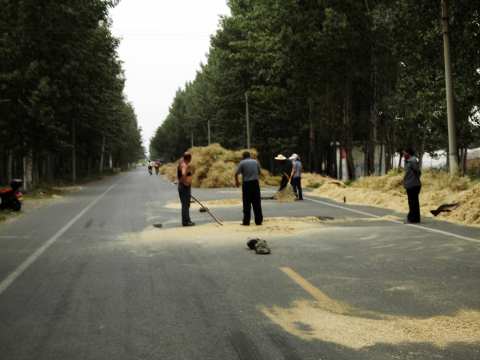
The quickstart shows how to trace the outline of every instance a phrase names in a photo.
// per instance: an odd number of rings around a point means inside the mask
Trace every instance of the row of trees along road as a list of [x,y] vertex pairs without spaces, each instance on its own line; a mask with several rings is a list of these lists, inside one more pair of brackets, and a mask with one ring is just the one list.
[[[260,151],[262,163],[268,167],[274,154],[297,152],[302,156],[308,169],[335,174],[334,144],[340,143],[346,151],[349,174],[353,175],[352,148],[360,148],[364,153],[366,173],[374,173],[374,152],[380,145],[385,153],[387,169],[395,152],[406,146],[414,146],[421,154],[448,147],[440,0],[341,0],[229,0],[231,16],[221,18],[219,30],[212,38],[207,64],[202,65],[195,79],[177,92],[169,113],[151,141],[150,150],[153,155],[174,159],[191,144],[204,145],[208,143],[208,127],[211,132],[211,140],[230,148],[237,148],[246,146],[245,99],[247,94],[250,112],[251,144]],[[475,0],[455,0],[450,3],[450,32],[459,154],[465,149],[480,144],[479,116],[480,94],[480,8]]]
[[141,130],[138,126],[134,110],[123,96],[124,78],[117,52],[119,41],[111,35],[108,10],[115,5],[115,1],[97,0],[78,1],[74,0],[0,0],[0,182],[4,182],[13,177],[24,177],[27,188],[40,183],[68,179],[75,181],[77,177],[103,172],[105,166],[126,167],[144,156],[141,141]]

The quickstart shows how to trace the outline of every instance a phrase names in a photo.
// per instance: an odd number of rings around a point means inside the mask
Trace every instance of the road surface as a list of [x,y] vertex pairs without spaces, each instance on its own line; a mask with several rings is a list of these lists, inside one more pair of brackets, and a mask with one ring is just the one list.
[[[404,225],[396,221],[391,212],[378,209],[340,204],[319,198],[287,204],[263,201],[265,218],[333,217],[319,224],[313,223],[305,232],[287,224],[288,219],[279,220],[264,232],[253,226],[243,232],[228,230],[237,225],[215,228],[207,214],[192,210],[192,218],[199,226],[187,229],[180,228],[180,211],[165,205],[178,200],[175,187],[159,177],[149,176],[141,169],[96,182],[55,204],[31,212],[10,223],[0,225],[0,360],[107,359],[221,359],[351,360],[356,359],[480,359],[480,230],[427,220],[423,227]],[[268,239],[273,254],[266,256],[256,255],[245,248],[246,239],[257,234]],[[193,191],[204,200],[239,198],[237,189]],[[214,210],[220,217],[235,224],[241,222],[241,208],[233,206]],[[152,224],[163,224],[160,230]]]

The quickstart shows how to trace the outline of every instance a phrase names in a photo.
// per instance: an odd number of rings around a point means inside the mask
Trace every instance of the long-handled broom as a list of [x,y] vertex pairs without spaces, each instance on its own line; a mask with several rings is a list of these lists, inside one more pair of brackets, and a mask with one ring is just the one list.
[[[200,202],[197,198],[192,195],[191,194],[191,199],[198,203],[203,210],[209,214],[216,223],[222,226],[223,226],[223,224],[210,210],[210,209]],[[176,183],[170,183],[174,186],[176,186],[178,184]]]
[[223,224],[211,211],[196,198],[192,195],[191,194],[191,198],[200,205],[200,207],[206,211],[214,220],[216,223],[222,226],[223,226]]

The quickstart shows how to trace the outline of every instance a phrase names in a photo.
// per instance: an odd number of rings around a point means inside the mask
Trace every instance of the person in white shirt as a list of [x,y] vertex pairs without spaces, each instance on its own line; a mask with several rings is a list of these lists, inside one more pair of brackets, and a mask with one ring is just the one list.
[[291,184],[298,200],[303,200],[303,195],[302,191],[301,180],[302,164],[298,155],[294,153],[290,156],[289,160],[293,161],[292,162],[292,168],[290,176],[291,180]]

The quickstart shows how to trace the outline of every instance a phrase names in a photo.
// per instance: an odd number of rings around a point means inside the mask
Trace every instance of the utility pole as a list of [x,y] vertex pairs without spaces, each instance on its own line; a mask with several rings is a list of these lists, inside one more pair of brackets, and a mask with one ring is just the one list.
[[208,145],[212,144],[211,143],[211,132],[210,121],[208,118],[207,122],[208,138]]
[[445,70],[446,92],[448,123],[448,136],[449,148],[448,152],[449,160],[449,169],[450,175],[457,175],[459,170],[458,161],[456,137],[455,116],[453,86],[451,67],[450,51],[449,32],[448,0],[441,0],[442,14],[442,20],[443,40],[444,48]]
[[309,132],[309,171],[313,173],[316,169],[315,168],[315,131],[313,121],[313,112],[314,104],[313,100],[310,96],[308,99],[308,110]]
[[249,109],[248,96],[248,92],[245,92],[245,96],[246,116],[246,130],[247,140],[247,144],[246,148],[249,149],[250,149],[250,133],[249,114]]

